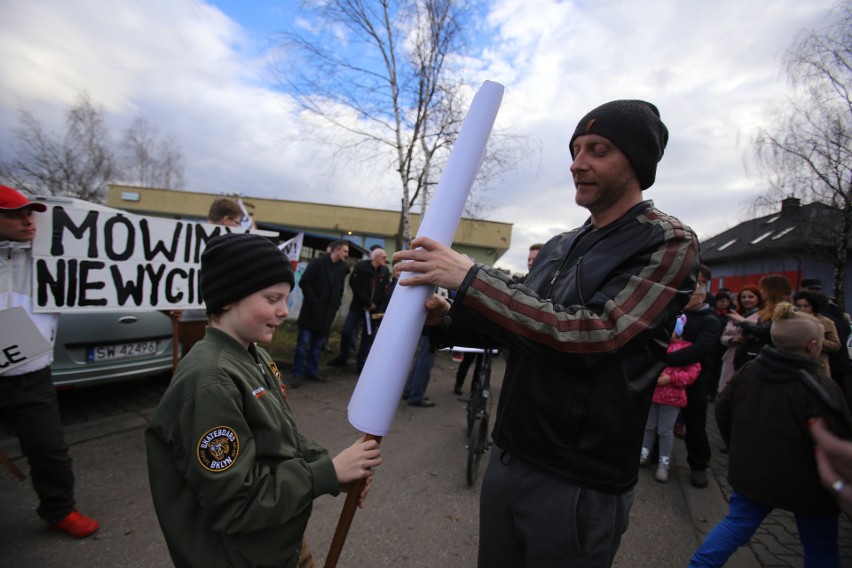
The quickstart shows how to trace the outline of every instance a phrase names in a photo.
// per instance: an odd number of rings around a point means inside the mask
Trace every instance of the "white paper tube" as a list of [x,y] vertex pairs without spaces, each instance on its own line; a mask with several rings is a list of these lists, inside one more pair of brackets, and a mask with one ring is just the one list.
[[[426,317],[425,302],[434,290],[428,286],[396,286],[349,404],[348,415],[350,423],[360,431],[377,436],[384,436],[389,432],[407,377],[410,365]],[[458,227],[465,203],[485,153],[486,145],[503,96],[504,86],[487,80],[476,93],[433,197],[426,211],[417,236],[428,236],[446,246],[451,245]],[[400,279],[404,279],[410,274],[402,273]]]

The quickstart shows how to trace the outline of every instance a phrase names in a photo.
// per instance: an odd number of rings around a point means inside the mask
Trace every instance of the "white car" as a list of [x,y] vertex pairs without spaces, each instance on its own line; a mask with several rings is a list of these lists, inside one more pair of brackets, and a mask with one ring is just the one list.
[[127,312],[79,313],[64,313],[60,315],[54,350],[54,361],[52,365],[52,376],[55,388],[69,388],[162,375],[171,371],[173,364],[173,347],[171,318],[159,311]]

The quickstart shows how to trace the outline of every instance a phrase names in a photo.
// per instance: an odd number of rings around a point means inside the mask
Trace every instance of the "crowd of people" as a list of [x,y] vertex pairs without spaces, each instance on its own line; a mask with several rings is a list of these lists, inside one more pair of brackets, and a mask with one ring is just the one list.
[[[428,285],[453,291],[450,299],[435,294],[426,301],[426,325],[406,392],[411,406],[430,407],[418,365],[430,370],[435,346],[462,345],[473,333],[505,346],[507,359],[492,437],[494,442],[480,495],[479,567],[611,566],[628,525],[640,467],[656,462],[655,480],[667,482],[675,433],[683,431],[692,486],[706,488],[711,449],[706,430],[708,403],[716,399],[715,415],[730,456],[731,510],[695,553],[690,566],[721,566],[735,549],[746,542],[773,507],[794,511],[805,553],[805,565],[840,566],[837,532],[839,510],[852,515],[852,443],[842,426],[852,424],[846,399],[848,320],[811,278],[795,292],[785,276],[767,275],[757,285],[711,292],[711,271],[700,263],[697,237],[689,227],[645,199],[669,139],[657,106],[642,100],[616,100],[593,109],[577,122],[569,143],[576,204],[590,212],[586,223],[531,249],[529,272],[522,280],[477,262],[427,237],[417,237],[408,249],[395,252],[392,274],[384,251],[377,247],[349,278],[353,298],[337,364],[346,365],[359,329],[363,338],[355,360],[360,368],[394,286]],[[263,347],[288,314],[288,298],[296,282],[287,257],[272,242],[255,234],[233,233],[211,238],[201,257],[200,283],[207,319],[205,334],[183,358],[146,431],[149,482],[155,507],[174,565],[309,566],[314,564],[304,536],[315,497],[353,490],[362,504],[382,456],[376,440],[361,437],[335,457],[298,431],[280,370]],[[76,512],[70,461],[51,391],[49,358],[0,381],[0,415],[6,420],[33,400],[45,415],[44,439],[25,445],[32,416],[21,415],[17,428],[41,503],[38,513],[53,528],[81,538],[98,530],[97,522]],[[298,283],[304,294],[292,378],[324,381],[317,367],[346,283],[348,243],[335,240],[324,255],[310,263]],[[31,271],[26,271],[27,246],[34,236],[33,213],[45,210],[11,188],[0,187],[0,237],[22,260],[7,269],[16,289],[0,296],[32,313]],[[52,341],[50,320],[40,332]]]
[[850,319],[822,289],[822,283],[817,279],[805,278],[795,292],[789,278],[773,273],[762,278],[757,285],[745,285],[737,292],[721,287],[714,295],[714,304],[717,315],[723,323],[723,330],[720,342],[722,350],[721,365],[715,385],[717,393],[721,393],[736,370],[757,356],[763,346],[771,344],[770,332],[772,316],[777,305],[782,302],[791,303],[798,310],[813,316],[821,323],[825,331],[818,373],[835,381],[848,398],[847,377],[850,369],[847,346],[850,336]]
[[[657,459],[656,481],[667,482],[674,433],[685,438],[691,485],[697,488],[707,487],[706,469],[711,453],[705,422],[709,401],[716,400],[714,413],[725,447],[718,450],[729,454],[728,480],[732,488],[728,515],[714,528],[692,558],[690,567],[723,566],[738,547],[744,546],[774,507],[794,513],[807,566],[840,566],[838,539],[838,512],[849,511],[845,471],[832,469],[821,445],[815,455],[814,440],[831,432],[818,417],[833,421],[835,435],[850,418],[847,379],[850,365],[847,348],[851,321],[822,290],[818,279],[803,279],[797,291],[784,275],[772,274],[762,277],[756,285],[743,285],[736,291],[721,287],[712,295],[704,287],[711,279],[710,270],[702,264],[695,292],[679,317],[666,359],[669,366],[658,377],[639,460],[642,467]],[[837,408],[829,415],[811,391],[819,387]],[[846,444],[852,450],[852,445],[833,436],[828,444]]]

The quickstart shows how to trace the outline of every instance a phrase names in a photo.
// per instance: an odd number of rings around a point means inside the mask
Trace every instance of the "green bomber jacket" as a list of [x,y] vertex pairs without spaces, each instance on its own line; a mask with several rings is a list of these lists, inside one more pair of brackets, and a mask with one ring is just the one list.
[[145,433],[150,487],[155,509],[175,566],[296,566],[303,535],[316,497],[325,494],[337,495],[340,491],[332,461],[325,449],[300,434],[283,391],[279,371],[267,352],[252,344],[248,350],[224,332],[208,327],[205,336],[181,361]]

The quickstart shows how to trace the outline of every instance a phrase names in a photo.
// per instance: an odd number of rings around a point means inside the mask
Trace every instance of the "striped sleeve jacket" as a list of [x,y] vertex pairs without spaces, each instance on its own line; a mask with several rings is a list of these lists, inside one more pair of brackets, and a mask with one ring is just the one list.
[[615,493],[629,490],[636,482],[642,435],[657,377],[665,366],[666,350],[677,316],[695,288],[699,262],[697,238],[688,226],[656,209],[651,201],[644,201],[616,221],[598,230],[589,224],[552,238],[541,250],[524,284],[516,283],[499,271],[479,265],[473,266],[459,290],[448,320],[454,336],[461,330],[479,330],[509,348],[509,356],[493,434],[497,446],[578,485]]

